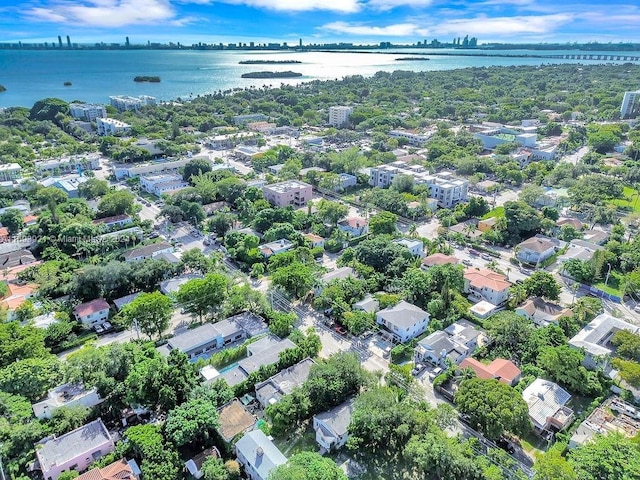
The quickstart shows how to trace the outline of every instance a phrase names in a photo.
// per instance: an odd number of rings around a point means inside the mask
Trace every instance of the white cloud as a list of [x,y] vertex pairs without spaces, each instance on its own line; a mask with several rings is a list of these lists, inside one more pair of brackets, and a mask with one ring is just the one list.
[[291,11],[295,12],[316,10],[331,11],[341,13],[354,13],[360,11],[361,5],[360,0],[219,0],[225,3],[234,4],[240,4],[252,7],[281,11]]
[[97,27],[118,27],[127,25],[146,24],[155,24],[160,21],[175,21],[176,13],[168,0],[87,0],[80,2],[54,2],[45,7],[34,7],[25,11],[24,15],[33,20],[48,22],[74,24]]
[[416,34],[418,28],[417,25],[410,23],[394,24],[382,27],[378,26],[370,26],[358,24],[352,24],[345,22],[338,21],[323,25],[321,28],[332,32],[363,36],[390,36],[399,37],[410,36]]
[[566,13],[562,13],[564,14],[519,16],[507,17],[489,17],[482,15],[468,19],[452,19],[438,24],[429,29],[432,33],[443,34],[459,34],[463,33],[473,35],[511,35],[525,33],[545,33],[554,31],[559,27],[573,21],[576,16]]
[[416,8],[423,7],[421,8],[427,7],[433,4],[433,0],[370,0],[365,4],[369,7],[372,7],[379,10],[385,11],[390,10],[397,7],[411,7]]

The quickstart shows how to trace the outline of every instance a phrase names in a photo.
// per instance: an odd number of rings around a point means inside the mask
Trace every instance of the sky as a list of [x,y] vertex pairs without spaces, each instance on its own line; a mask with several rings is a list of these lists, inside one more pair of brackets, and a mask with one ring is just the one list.
[[34,42],[56,41],[58,35],[69,36],[76,43],[113,42],[123,43],[127,35],[131,43],[168,42],[196,43],[279,42],[297,43],[300,38],[304,44],[330,42],[377,43],[383,41],[408,44],[423,40],[449,42],[455,37],[476,37],[479,44],[494,42],[527,43],[564,42],[640,42],[640,0],[471,0],[442,1],[436,0],[26,0],[0,0],[0,42],[15,41]]

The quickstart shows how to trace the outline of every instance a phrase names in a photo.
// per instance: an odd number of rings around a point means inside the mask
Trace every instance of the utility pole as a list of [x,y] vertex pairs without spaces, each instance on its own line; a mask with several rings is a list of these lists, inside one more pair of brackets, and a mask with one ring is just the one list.
[[3,444],[0,443],[0,473],[2,477],[2,480],[6,480],[2,460],[2,450]]
[[608,270],[605,281],[605,286],[607,286],[611,271],[611,265],[612,264],[608,263]]

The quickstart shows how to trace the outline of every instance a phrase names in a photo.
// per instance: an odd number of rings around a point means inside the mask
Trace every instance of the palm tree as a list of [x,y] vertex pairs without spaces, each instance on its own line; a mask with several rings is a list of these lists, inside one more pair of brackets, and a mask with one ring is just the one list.
[[409,236],[409,237],[414,238],[418,236],[417,227],[418,226],[414,223],[412,223],[409,227],[409,228],[407,232]]

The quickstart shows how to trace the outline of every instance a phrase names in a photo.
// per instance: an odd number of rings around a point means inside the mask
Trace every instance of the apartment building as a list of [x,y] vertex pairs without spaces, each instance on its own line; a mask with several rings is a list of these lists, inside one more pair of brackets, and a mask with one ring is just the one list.
[[258,114],[253,114],[237,115],[233,117],[233,122],[234,120],[235,125],[242,125],[247,123],[256,122],[262,122],[268,120],[268,116],[263,114],[257,113]]
[[130,125],[124,122],[111,118],[96,118],[97,134],[100,136],[117,135],[129,133],[131,129]]
[[640,113],[640,90],[635,91],[629,91],[624,93],[623,99],[620,110],[621,116],[622,119],[629,118],[633,118],[637,117]]
[[4,164],[0,165],[0,181],[11,181],[21,177],[22,168],[19,164],[15,163],[10,163],[8,164]]
[[349,118],[353,112],[353,108],[346,106],[331,106],[329,109],[329,125],[336,127],[343,127],[349,124]]
[[265,199],[275,206],[284,207],[288,205],[303,206],[311,199],[313,194],[311,185],[297,180],[290,180],[265,186],[262,188]]
[[87,121],[92,122],[99,118],[106,118],[107,116],[106,110],[104,105],[98,104],[89,104],[71,103],[69,106],[71,115],[74,119]]
[[118,95],[119,96],[110,96],[110,105],[121,111],[137,111],[144,106],[153,106],[157,104],[155,97],[144,95],[138,97]]
[[258,138],[257,134],[253,132],[236,132],[238,133],[219,135],[207,138],[204,142],[205,146],[213,150],[228,150],[234,148],[241,143],[252,142]]
[[146,191],[157,196],[167,193],[172,193],[187,187],[189,186],[188,182],[185,182],[181,176],[177,174],[160,174],[162,175],[144,176],[140,177],[140,186]]
[[165,174],[176,174],[192,159],[188,158],[175,161],[165,161],[133,166],[126,165],[116,166],[114,169],[114,173],[117,180],[121,180],[125,178],[135,178],[141,176],[147,176]]
[[416,131],[412,130],[397,129],[389,131],[389,136],[396,138],[401,138],[406,140],[410,145],[418,147],[422,147],[432,138],[436,131],[435,129],[421,132]]
[[100,155],[96,153],[90,154],[78,155],[42,161],[36,161],[35,164],[36,173],[40,175],[47,174],[58,174],[75,173],[79,170],[94,170],[100,167],[99,158],[100,160]]

